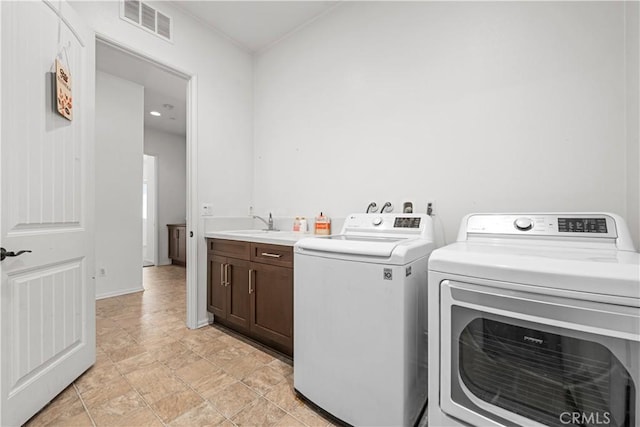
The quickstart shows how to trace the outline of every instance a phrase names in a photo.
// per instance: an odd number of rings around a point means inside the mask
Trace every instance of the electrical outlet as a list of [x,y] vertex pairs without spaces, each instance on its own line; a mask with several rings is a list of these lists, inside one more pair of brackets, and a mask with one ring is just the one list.
[[212,216],[213,214],[213,205],[209,203],[203,203],[201,206],[201,216]]

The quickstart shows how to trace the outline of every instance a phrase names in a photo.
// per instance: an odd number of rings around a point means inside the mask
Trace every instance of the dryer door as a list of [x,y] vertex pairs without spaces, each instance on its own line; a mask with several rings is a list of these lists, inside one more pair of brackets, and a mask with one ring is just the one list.
[[446,281],[441,284],[442,336],[441,358],[442,410],[473,425],[580,425],[635,426],[638,419],[639,406],[638,399],[640,340],[640,308],[630,307],[517,291],[518,285],[510,285],[508,289]]

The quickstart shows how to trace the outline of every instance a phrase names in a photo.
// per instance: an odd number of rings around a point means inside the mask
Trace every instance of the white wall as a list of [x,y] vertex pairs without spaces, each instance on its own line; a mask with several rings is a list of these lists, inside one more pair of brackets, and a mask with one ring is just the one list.
[[[144,88],[137,84],[97,70],[96,79],[96,160],[96,269],[98,273],[96,277],[96,298],[102,298],[142,290],[142,169]],[[106,274],[100,273],[103,268]]]
[[634,236],[636,248],[640,250],[640,128],[640,112],[638,95],[640,88],[640,2],[626,2],[626,31],[625,35],[626,49],[626,83],[627,105],[626,123],[627,155],[627,219],[630,230]]
[[340,7],[258,57],[255,66],[255,151],[254,200],[256,212],[272,211],[279,216],[314,215],[321,210],[340,218],[354,211],[363,212],[370,201],[392,201],[398,212],[404,200],[413,200],[415,212],[425,212],[427,200],[435,200],[435,209],[446,230],[447,242],[453,241],[462,215],[476,211],[579,211],[602,210],[626,215],[624,49],[624,7],[622,3],[493,2],[344,2]]
[[186,154],[185,137],[158,131],[145,126],[144,131],[144,154],[156,156],[157,172],[157,213],[158,235],[156,239],[158,246],[158,265],[170,265],[171,261],[168,257],[168,237],[167,224],[180,224],[185,223],[186,213]]
[[[97,34],[197,77],[197,109],[198,129],[194,137],[198,142],[198,175],[197,204],[208,202],[214,204],[214,214],[226,216],[245,215],[250,204],[253,181],[252,147],[253,129],[253,72],[251,55],[186,15],[166,2],[150,2],[155,8],[173,17],[174,42],[169,43],[124,21],[119,18],[119,1],[72,1],[71,4]],[[198,320],[206,323],[206,246],[203,233],[205,219],[201,219],[196,237],[198,244]]]

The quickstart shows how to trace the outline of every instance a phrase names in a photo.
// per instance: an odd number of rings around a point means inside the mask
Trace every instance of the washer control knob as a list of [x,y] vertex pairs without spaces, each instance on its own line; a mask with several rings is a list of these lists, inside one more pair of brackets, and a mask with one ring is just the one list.
[[518,217],[514,222],[515,228],[522,231],[527,231],[533,228],[533,222],[530,218],[526,217]]
[[372,220],[372,224],[375,226],[382,224],[383,220],[381,217],[377,217]]

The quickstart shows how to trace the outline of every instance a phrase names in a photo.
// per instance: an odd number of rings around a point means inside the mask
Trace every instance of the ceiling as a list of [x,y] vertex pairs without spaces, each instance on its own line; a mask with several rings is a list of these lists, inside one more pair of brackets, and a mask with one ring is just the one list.
[[231,1],[185,1],[173,0],[172,4],[191,16],[222,33],[250,52],[260,52],[305,25],[311,22],[337,5],[340,1],[245,1],[241,0]]
[[[169,2],[190,16],[230,39],[245,50],[254,53],[260,52],[324,14],[340,3],[337,1],[205,1],[176,0]],[[186,137],[186,97],[187,83],[185,79],[147,61],[132,55],[106,43],[98,41],[96,51],[96,69],[145,86],[144,109],[144,125],[157,130]],[[150,116],[149,111],[157,111],[161,113],[160,117]]]

